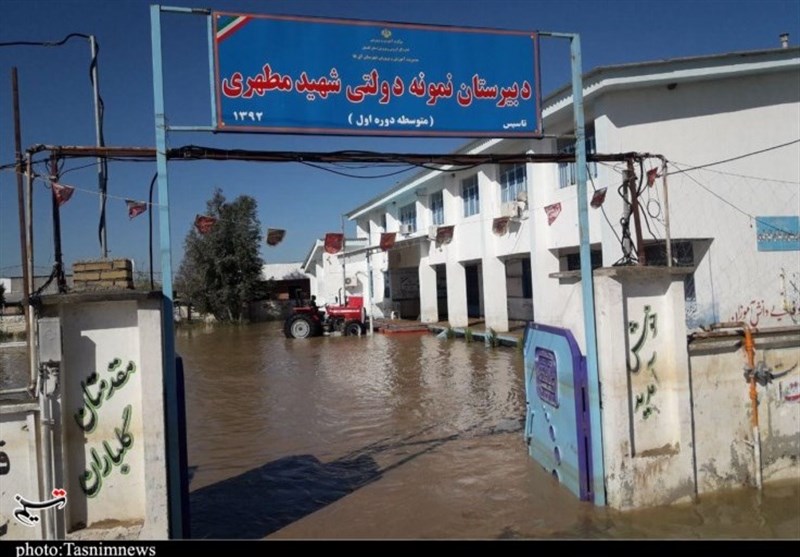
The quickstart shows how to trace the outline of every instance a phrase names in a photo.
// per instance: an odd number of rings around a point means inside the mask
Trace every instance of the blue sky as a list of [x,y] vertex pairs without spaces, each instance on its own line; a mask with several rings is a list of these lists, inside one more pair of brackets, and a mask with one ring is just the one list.
[[[800,0],[605,0],[397,0],[209,0],[205,2],[174,0],[163,5],[209,8],[244,13],[307,15],[381,21],[577,33],[581,35],[584,72],[603,65],[779,47],[779,34],[788,32],[792,46],[800,42]],[[184,238],[216,186],[230,199],[245,193],[257,199],[262,227],[287,229],[285,241],[276,247],[262,246],[262,256],[268,264],[303,260],[315,238],[341,229],[342,215],[412,174],[416,170],[378,178],[365,177],[395,173],[399,168],[335,169],[361,177],[350,177],[296,163],[170,162],[170,197],[174,269],[182,259]],[[107,145],[152,147],[155,143],[150,38],[150,0],[0,0],[0,43],[19,41],[59,41],[71,32],[95,35],[99,44],[99,80],[105,107],[104,131]],[[95,137],[91,84],[88,78],[89,46],[85,39],[73,39],[61,47],[0,47],[0,166],[14,161],[10,67],[18,67],[20,92],[23,150],[35,144],[94,145]],[[171,124],[206,125],[210,123],[205,22],[200,16],[166,15],[162,18],[167,118]],[[332,151],[345,149],[414,153],[446,153],[465,143],[467,139],[438,139],[323,137],[297,135],[174,133],[168,138],[171,147],[189,144],[284,151]],[[124,198],[146,200],[155,163],[109,163],[108,237],[110,256],[133,258],[138,271],[148,269],[147,216],[128,219]],[[92,160],[68,160],[62,182],[77,188],[74,196],[61,210],[64,259],[68,273],[73,261],[99,258],[97,177],[95,167],[81,168]],[[15,177],[10,169],[0,171],[0,277],[21,274]],[[34,187],[36,274],[47,274],[54,261],[49,191],[40,180]],[[543,96],[568,82],[570,74],[568,43],[562,40],[541,39],[541,79]],[[158,252],[158,219],[154,215],[156,268],[160,267]]]

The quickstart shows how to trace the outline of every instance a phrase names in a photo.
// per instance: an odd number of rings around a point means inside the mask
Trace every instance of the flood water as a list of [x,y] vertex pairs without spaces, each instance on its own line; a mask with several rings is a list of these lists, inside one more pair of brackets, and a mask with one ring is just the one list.
[[767,484],[762,492],[748,488],[702,497],[696,503],[623,513],[581,502],[528,456],[522,433],[525,407],[522,352],[458,340],[440,340],[429,334],[287,340],[277,323],[177,331],[177,350],[183,358],[186,379],[192,537],[219,539],[261,538],[320,539],[800,539],[800,480]]

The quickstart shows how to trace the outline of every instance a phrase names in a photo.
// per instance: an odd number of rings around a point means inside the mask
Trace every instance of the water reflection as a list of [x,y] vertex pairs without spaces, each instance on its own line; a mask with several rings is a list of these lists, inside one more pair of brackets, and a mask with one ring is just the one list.
[[[489,349],[479,343],[439,340],[431,335],[285,340],[278,323],[252,326],[178,330],[177,348],[184,359],[186,379],[189,462],[194,474],[191,482],[192,536],[210,538],[436,538],[440,539],[493,538],[789,538],[800,539],[800,481],[768,484],[762,494],[750,489],[703,497],[698,503],[623,514],[578,501],[527,455],[521,433],[524,414],[522,355],[512,348]],[[0,362],[7,369],[10,356],[3,356]]]

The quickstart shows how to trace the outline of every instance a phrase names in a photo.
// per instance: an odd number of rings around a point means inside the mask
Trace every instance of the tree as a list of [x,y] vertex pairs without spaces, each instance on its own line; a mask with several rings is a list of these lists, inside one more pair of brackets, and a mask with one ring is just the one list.
[[186,237],[184,258],[176,276],[176,293],[179,300],[192,305],[200,312],[213,314],[219,321],[242,321],[244,305],[253,299],[260,280],[263,262],[259,254],[261,226],[257,216],[257,203],[251,196],[240,196],[228,204],[221,191],[218,187],[207,204],[207,214],[218,220],[207,234],[200,234],[193,226]]

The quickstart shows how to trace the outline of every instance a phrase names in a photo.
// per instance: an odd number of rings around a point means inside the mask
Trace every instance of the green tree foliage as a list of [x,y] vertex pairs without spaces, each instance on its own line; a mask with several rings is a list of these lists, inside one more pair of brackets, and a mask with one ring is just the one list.
[[212,313],[219,321],[241,321],[244,317],[245,304],[257,296],[263,262],[259,255],[261,228],[257,215],[257,203],[251,196],[240,196],[229,204],[218,187],[207,204],[207,215],[215,217],[217,221],[208,234],[200,234],[193,225],[186,237],[184,258],[176,276],[176,293],[180,301],[191,304],[202,313]]

